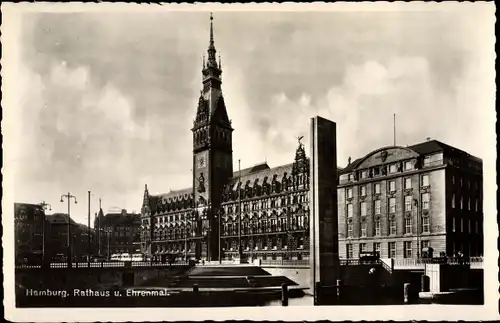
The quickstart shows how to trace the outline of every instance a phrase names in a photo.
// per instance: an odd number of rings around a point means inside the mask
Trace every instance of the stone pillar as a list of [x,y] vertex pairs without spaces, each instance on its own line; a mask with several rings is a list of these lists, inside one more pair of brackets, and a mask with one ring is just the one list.
[[409,303],[410,291],[410,283],[405,283],[404,286],[404,304]]
[[288,306],[288,287],[286,283],[284,283],[281,285],[282,289],[282,306]]
[[[310,196],[310,268],[311,279],[310,283],[312,294],[316,295],[318,287],[324,290],[330,288],[335,291],[339,272],[338,237],[337,179],[336,132],[336,123],[317,116],[311,119],[310,188],[309,192]],[[315,297],[315,305],[324,304],[320,297]]]

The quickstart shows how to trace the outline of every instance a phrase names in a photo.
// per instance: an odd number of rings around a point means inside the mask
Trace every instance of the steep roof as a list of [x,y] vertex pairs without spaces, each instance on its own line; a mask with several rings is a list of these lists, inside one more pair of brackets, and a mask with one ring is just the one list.
[[246,176],[252,173],[258,172],[271,169],[267,163],[268,162],[263,162],[241,170],[241,172],[239,171],[234,171],[233,174],[233,178],[240,176],[240,172],[241,174],[241,176]]
[[257,178],[260,183],[267,177],[268,181],[270,182],[275,174],[279,179],[286,173],[291,174],[293,163],[288,164],[272,168],[271,168],[266,164],[264,165],[268,167],[261,166],[255,170],[254,168],[244,169],[248,171],[244,173],[242,169],[241,179],[238,175],[238,171],[234,177],[230,180],[230,184],[233,185],[234,190],[240,181],[244,187],[248,181],[251,187],[255,182]]
[[187,188],[176,190],[171,190],[170,192],[153,195],[154,196],[166,199],[185,196],[186,195],[192,195],[193,191],[192,186],[191,188]]

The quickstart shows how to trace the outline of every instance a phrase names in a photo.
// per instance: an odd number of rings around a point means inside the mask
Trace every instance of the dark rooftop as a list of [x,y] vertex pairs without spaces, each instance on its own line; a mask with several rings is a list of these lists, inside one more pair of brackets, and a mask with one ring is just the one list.
[[[434,153],[443,152],[447,155],[456,157],[461,156],[467,156],[478,159],[480,162],[480,159],[469,154],[464,151],[441,142],[436,140],[430,140],[413,145],[406,147],[412,150],[421,155],[425,155]],[[342,173],[347,173],[352,171],[364,158],[372,153],[372,151],[366,155],[362,157],[355,160],[346,166],[342,171]]]

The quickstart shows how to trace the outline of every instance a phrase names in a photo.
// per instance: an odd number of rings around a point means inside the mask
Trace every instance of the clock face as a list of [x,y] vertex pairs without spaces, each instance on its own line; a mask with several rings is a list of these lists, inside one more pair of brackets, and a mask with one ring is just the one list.
[[206,156],[204,153],[203,155],[199,155],[197,158],[197,167],[200,168],[206,167],[207,162],[206,157]]

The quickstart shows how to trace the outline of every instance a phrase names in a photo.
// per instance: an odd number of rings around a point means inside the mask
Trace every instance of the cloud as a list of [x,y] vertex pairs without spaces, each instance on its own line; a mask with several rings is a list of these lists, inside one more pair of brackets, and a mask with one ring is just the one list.
[[[261,138],[277,148],[269,158],[276,164],[291,162],[297,144],[293,137],[303,134],[309,135],[309,118],[316,114],[337,122],[338,166],[346,166],[348,155],[357,158],[377,148],[393,144],[393,114],[396,114],[397,145],[410,145],[423,141],[428,137],[453,143],[463,149],[474,149],[474,143],[466,133],[460,134],[446,135],[451,128],[469,123],[481,128],[477,118],[464,103],[474,99],[475,93],[470,93],[466,85],[472,81],[471,76],[467,74],[452,92],[441,92],[431,86],[432,71],[428,61],[423,57],[393,57],[384,62],[371,60],[347,67],[341,84],[332,86],[325,92],[315,97],[303,92],[297,100],[290,99],[284,92],[276,93],[269,98],[267,113],[258,115],[262,122],[271,125]],[[456,100],[457,96],[463,100]]]
[[134,102],[110,82],[98,87],[92,80],[92,72],[88,67],[82,66],[70,67],[66,61],[52,63],[48,74],[44,77],[22,66],[22,77],[26,89],[23,94],[24,102],[18,115],[18,123],[25,135],[19,140],[20,154],[17,158],[19,174],[16,195],[20,198],[24,195],[45,193],[49,194],[47,190],[34,193],[32,183],[37,182],[36,187],[46,185],[55,195],[68,189],[79,190],[88,186],[103,191],[117,192],[126,195],[129,189],[137,185],[135,176],[141,176],[137,169],[138,159],[136,147],[137,143],[150,141],[150,132],[148,126],[137,124],[133,117]]

